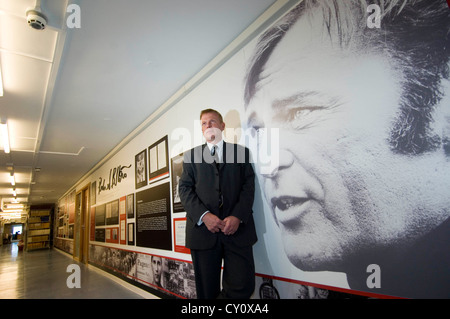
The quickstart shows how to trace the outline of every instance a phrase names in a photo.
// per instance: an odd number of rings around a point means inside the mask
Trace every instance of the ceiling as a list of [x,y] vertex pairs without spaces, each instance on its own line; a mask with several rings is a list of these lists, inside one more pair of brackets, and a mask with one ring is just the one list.
[[[0,136],[0,194],[3,212],[14,199],[27,206],[54,203],[103,158],[226,47],[276,1],[274,0],[43,0],[0,0],[0,63],[4,92],[0,100],[0,115],[2,123],[7,123],[11,152],[4,153],[3,136]],[[27,25],[26,10],[34,7],[37,3],[47,18],[48,24],[44,30],[36,30]],[[76,4],[81,11],[78,17],[76,9],[66,11],[69,4]],[[80,28],[69,28],[67,22],[80,22]],[[11,172],[15,178],[15,187],[10,180]]]

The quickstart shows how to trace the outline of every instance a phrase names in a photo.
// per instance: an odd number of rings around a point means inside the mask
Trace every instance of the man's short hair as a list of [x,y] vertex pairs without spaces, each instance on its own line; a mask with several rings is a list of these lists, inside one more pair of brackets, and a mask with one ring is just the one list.
[[221,123],[223,123],[223,119],[221,114],[217,111],[213,109],[210,108],[206,109],[205,109],[201,111],[200,116],[200,120],[201,118],[204,114],[211,113],[215,113],[219,118]]
[[[373,0],[368,2],[363,0],[304,0],[261,36],[258,43],[247,73],[244,95],[245,105],[249,103],[258,90],[261,73],[275,48],[294,23],[312,9],[321,10],[326,28],[331,36],[331,30],[337,30],[340,45],[344,47],[359,36],[358,50],[378,52],[385,54],[394,61],[393,67],[399,70],[402,75],[401,85],[402,89],[398,117],[392,127],[389,142],[394,152],[405,154],[418,154],[435,150],[444,142],[444,149],[449,141],[446,137],[443,141],[430,126],[433,120],[434,107],[442,100],[442,79],[449,79],[450,31],[450,10],[446,2],[441,0]],[[381,28],[367,28],[368,13],[367,8],[368,4],[378,4],[381,10]],[[383,92],[374,92],[374,94],[383,94]]]

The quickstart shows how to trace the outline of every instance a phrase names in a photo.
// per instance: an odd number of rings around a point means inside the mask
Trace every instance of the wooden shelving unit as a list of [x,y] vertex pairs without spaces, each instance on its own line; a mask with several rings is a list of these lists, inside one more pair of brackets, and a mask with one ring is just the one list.
[[27,251],[50,248],[51,221],[51,210],[30,210],[28,221],[27,237],[26,246]]

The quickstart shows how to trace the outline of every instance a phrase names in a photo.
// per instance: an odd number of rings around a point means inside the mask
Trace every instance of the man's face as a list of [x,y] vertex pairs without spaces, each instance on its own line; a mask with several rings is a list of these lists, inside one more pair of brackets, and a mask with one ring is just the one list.
[[160,276],[161,276],[162,266],[162,262],[161,258],[157,257],[153,257],[155,258],[152,258],[152,268],[154,277],[159,280]]
[[222,139],[222,132],[225,128],[225,123],[221,122],[219,117],[216,113],[210,112],[212,113],[206,113],[202,115],[200,121],[201,121],[202,131],[205,138],[208,142],[215,144]]
[[[332,43],[321,21],[313,16],[313,24],[301,18],[284,37],[272,54],[262,72],[258,91],[249,104],[247,109],[248,125],[252,127],[280,128],[279,155],[279,167],[271,173],[262,175],[262,181],[266,200],[273,209],[274,217],[280,229],[286,254],[293,264],[304,270],[340,270],[348,257],[380,245],[401,244],[408,238],[420,235],[431,228],[424,201],[430,193],[422,187],[422,176],[430,175],[429,179],[437,178],[434,172],[438,161],[431,154],[414,158],[393,154],[387,141],[392,124],[396,117],[400,95],[399,77],[388,59],[377,52],[356,53],[349,49],[343,49],[336,43]],[[417,232],[414,226],[417,222],[424,228]]]

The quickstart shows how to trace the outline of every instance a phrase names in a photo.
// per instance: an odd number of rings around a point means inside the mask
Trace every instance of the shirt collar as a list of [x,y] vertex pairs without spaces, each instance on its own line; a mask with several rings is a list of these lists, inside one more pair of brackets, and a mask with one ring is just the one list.
[[208,148],[211,150],[214,145],[216,145],[217,146],[219,151],[221,151],[223,147],[223,143],[224,143],[223,139],[221,140],[216,144],[211,143],[207,142]]

